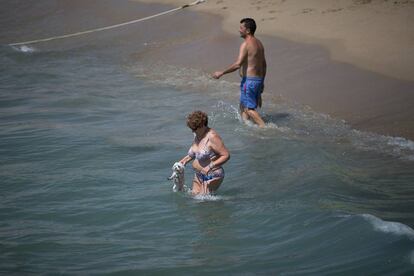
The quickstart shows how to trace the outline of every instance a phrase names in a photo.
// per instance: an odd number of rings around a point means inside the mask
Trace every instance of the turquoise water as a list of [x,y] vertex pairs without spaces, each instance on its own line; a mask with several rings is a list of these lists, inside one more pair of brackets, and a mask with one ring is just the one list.
[[[237,83],[210,80],[207,74],[191,68],[180,68],[158,61],[149,66],[145,61],[133,58],[138,53],[149,53],[161,44],[148,44],[151,38],[136,36],[135,41],[145,41],[132,46],[125,39],[132,34],[125,30],[113,40],[108,33],[97,43],[95,39],[84,38],[77,46],[75,41],[30,47],[23,50],[1,45],[0,104],[0,273],[5,275],[74,274],[225,275],[411,275],[414,271],[414,171],[414,142],[402,138],[388,137],[354,130],[345,123],[294,104],[283,102],[266,102],[262,113],[268,125],[264,130],[242,123],[237,113]],[[226,179],[216,196],[198,197],[173,192],[171,183],[166,179],[171,173],[171,165],[185,154],[192,140],[192,133],[185,125],[185,115],[195,109],[203,109],[210,115],[210,125],[219,132],[232,155],[231,160],[225,165]],[[141,12],[155,13],[162,8],[157,6]],[[189,166],[186,171],[187,186],[192,176]]]

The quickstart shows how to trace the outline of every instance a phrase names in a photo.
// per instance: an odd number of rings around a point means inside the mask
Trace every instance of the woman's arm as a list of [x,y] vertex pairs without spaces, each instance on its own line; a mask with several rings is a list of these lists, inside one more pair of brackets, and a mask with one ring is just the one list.
[[184,157],[179,161],[177,162],[179,162],[185,166],[185,165],[193,159],[193,157],[191,157],[188,155],[187,155]]
[[213,151],[217,154],[218,158],[211,162],[209,166],[210,169],[214,169],[216,167],[220,167],[230,159],[230,154],[228,150],[225,146],[220,136],[215,132],[213,132],[210,138],[210,146]]

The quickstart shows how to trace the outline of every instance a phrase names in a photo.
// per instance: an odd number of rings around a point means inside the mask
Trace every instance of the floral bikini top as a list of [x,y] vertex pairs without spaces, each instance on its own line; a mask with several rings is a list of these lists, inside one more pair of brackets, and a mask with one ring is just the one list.
[[199,151],[193,151],[191,146],[188,152],[188,154],[191,158],[195,158],[200,161],[207,161],[213,159],[215,156],[216,158],[216,153],[208,148],[207,145],[209,138],[207,138],[206,141],[202,147],[199,146]]

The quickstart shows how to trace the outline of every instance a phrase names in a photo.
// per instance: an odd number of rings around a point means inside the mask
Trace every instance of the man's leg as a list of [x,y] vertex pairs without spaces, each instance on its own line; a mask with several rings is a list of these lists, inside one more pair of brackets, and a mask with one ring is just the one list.
[[248,116],[249,117],[260,127],[262,128],[265,127],[265,124],[263,120],[260,116],[258,112],[256,110],[252,109],[246,109],[246,112]]
[[241,102],[239,107],[240,109],[240,113],[242,118],[244,122],[247,122],[249,120],[249,116],[246,111],[247,111],[247,108],[244,107],[242,103]]
[[[255,109],[258,107],[261,107],[262,104],[261,93],[263,89],[263,85],[262,80],[251,79],[247,79],[245,85],[245,90],[243,95],[243,90],[241,96],[241,103],[240,107],[242,114],[242,118],[245,120],[250,119],[260,127],[262,128],[266,126],[263,120]],[[243,118],[243,113],[245,114]],[[243,97],[243,102],[242,100]]]

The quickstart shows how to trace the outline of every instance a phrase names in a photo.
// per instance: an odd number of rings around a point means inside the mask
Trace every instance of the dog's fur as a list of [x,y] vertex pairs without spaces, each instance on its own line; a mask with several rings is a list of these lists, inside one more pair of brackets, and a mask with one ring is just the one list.
[[185,169],[184,165],[179,162],[176,162],[172,167],[172,175],[167,179],[173,181],[173,190],[176,191],[184,191],[185,187],[184,174],[184,169]]

